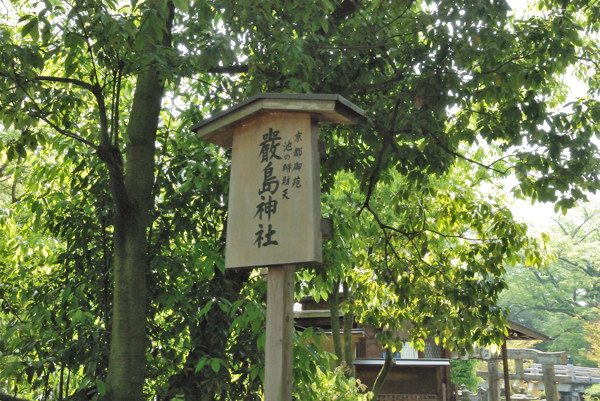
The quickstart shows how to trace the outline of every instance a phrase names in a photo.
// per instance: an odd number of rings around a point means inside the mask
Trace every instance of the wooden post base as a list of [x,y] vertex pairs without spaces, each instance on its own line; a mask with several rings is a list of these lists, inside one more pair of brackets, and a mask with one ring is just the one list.
[[292,401],[293,335],[294,320],[293,315],[294,293],[294,265],[268,267],[267,290],[266,342],[265,357],[265,379],[264,383],[265,401]]

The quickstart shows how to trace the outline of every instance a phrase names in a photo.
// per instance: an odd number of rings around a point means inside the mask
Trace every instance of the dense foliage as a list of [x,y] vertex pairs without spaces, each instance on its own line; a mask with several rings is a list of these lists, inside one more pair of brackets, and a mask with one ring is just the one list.
[[583,396],[586,401],[595,401],[599,399],[600,399],[600,385],[599,387],[598,383],[587,388]]
[[451,379],[453,383],[460,387],[463,386],[472,392],[476,392],[481,379],[476,376],[476,368],[478,361],[475,359],[469,359],[465,360],[459,359],[450,360],[451,366]]
[[[387,328],[378,335],[383,346],[399,346],[391,334],[406,319],[415,322],[410,335],[418,347],[426,336],[454,349],[503,339],[506,314],[496,306],[506,264],[516,264],[524,253],[527,266],[545,262],[541,245],[528,238],[525,225],[515,221],[501,199],[480,188],[513,171],[518,179],[516,195],[552,202],[565,211],[598,187],[598,150],[594,140],[600,107],[593,96],[598,89],[597,12],[591,1],[541,2],[546,9],[540,16],[515,20],[504,0],[415,1],[161,0],[133,1],[5,1],[0,26],[0,216],[0,392],[35,399],[179,400],[261,399],[265,285],[258,271],[224,271],[223,262],[228,181],[229,153],[200,142],[188,132],[190,125],[259,91],[341,93],[367,111],[365,120],[353,127],[322,126],[326,156],[322,162],[323,210],[335,220],[336,235],[325,251],[327,264],[297,268],[298,296],[336,294],[338,282],[353,295],[340,306],[364,322]],[[313,345],[314,337],[309,331],[296,334],[295,393],[310,393],[311,382],[331,383],[359,400],[353,381],[327,371],[331,359]],[[560,75],[577,62],[576,73],[589,80],[590,94],[561,109],[565,91]]]
[[597,311],[599,306],[598,289],[599,282],[598,265],[600,261],[597,251],[599,243],[598,228],[598,220],[600,216],[597,202],[577,208],[565,216],[557,215],[547,226],[537,228],[544,231],[549,238],[549,248],[554,255],[552,262],[543,270],[531,269],[520,265],[508,270],[507,278],[508,290],[501,295],[501,304],[508,307],[511,312],[511,319],[537,330],[552,338],[552,341],[537,345],[541,349],[547,351],[568,351],[573,358],[576,365],[591,366],[597,364],[599,359],[588,350],[589,346],[596,347],[597,340],[590,342],[599,319]]

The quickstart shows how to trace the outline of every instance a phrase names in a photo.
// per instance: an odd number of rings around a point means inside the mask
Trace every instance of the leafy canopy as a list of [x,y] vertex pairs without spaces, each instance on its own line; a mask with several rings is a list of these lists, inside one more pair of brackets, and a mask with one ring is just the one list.
[[520,265],[508,270],[507,275],[508,290],[500,296],[501,304],[508,307],[511,312],[511,318],[548,335],[553,340],[539,346],[548,351],[568,351],[578,365],[594,365],[597,361],[592,352],[587,351],[588,347],[596,347],[597,340],[588,343],[588,338],[594,338],[598,319],[597,309],[599,305],[598,290],[599,279],[598,272],[598,220],[600,216],[597,201],[574,209],[566,216],[556,217],[548,226],[536,228],[549,231],[543,234],[549,240],[549,248],[555,256],[545,269],[539,270]]

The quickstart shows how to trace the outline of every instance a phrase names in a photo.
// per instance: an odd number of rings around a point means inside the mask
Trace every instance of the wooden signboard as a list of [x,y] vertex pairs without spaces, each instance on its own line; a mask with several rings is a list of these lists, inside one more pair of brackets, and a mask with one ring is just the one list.
[[221,146],[232,147],[232,158],[226,246],[226,268],[268,267],[264,400],[269,401],[291,401],[292,395],[294,271],[294,264],[322,262],[318,135],[318,122],[353,123],[362,115],[363,111],[339,95],[299,94],[260,94],[192,127],[200,138]]
[[259,117],[248,123],[234,129],[233,144],[233,154],[237,156],[232,159],[226,254],[226,268],[275,266],[276,265],[321,262],[320,203],[319,167],[317,144],[318,138],[317,127],[311,124],[310,113],[272,112]]
[[352,123],[363,114],[362,110],[338,95],[292,94],[260,94],[214,117],[192,127],[199,137],[221,146],[232,146],[232,161],[228,213],[226,260],[226,268],[246,268],[321,262],[320,199],[318,137],[318,122]]

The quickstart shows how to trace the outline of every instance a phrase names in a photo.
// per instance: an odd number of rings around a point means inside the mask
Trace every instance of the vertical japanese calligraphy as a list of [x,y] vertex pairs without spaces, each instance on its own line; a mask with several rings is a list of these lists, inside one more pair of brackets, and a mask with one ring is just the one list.
[[[301,176],[303,161],[302,132],[298,131],[294,133],[283,133],[270,127],[268,131],[262,135],[262,140],[259,144],[258,156],[262,170],[262,181],[259,186],[258,191],[259,198],[254,216],[259,221],[258,230],[254,233],[255,237],[254,244],[259,248],[279,244],[276,238],[277,231],[270,222],[272,215],[276,214],[279,201],[290,200],[292,190],[301,188]],[[279,153],[280,145],[283,158]],[[278,190],[282,187],[280,197]],[[267,223],[263,222],[266,218]]]
[[282,172],[285,174],[282,179],[282,183],[290,188],[301,188],[301,178],[300,174],[302,170],[303,161],[302,163],[303,149],[302,144],[303,132],[298,131],[289,136],[293,139],[288,139],[283,148],[284,154],[284,162],[282,168]]
[[[276,231],[270,222],[266,227],[262,221],[265,216],[269,222],[277,210],[278,200],[272,197],[276,195],[280,185],[278,178],[274,173],[273,161],[281,160],[281,156],[277,155],[277,150],[280,145],[281,138],[279,131],[269,128],[269,131],[262,136],[262,141],[259,145],[259,153],[260,165],[265,167],[262,170],[262,182],[258,189],[258,193],[260,200],[256,207],[256,213],[254,217],[258,217],[258,231],[255,232],[255,237],[254,244],[259,248],[279,244],[275,237]],[[264,194],[268,192],[268,196]]]

